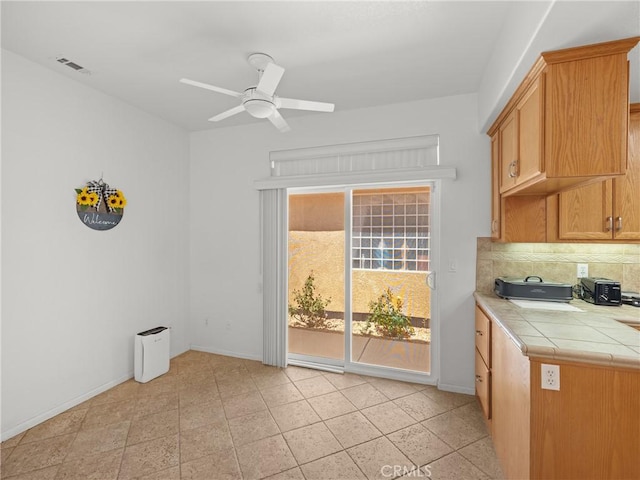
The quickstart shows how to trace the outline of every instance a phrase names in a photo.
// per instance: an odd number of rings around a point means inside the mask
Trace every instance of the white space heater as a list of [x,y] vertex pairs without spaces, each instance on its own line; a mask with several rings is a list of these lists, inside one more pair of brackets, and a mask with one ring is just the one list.
[[169,371],[170,363],[170,330],[166,327],[159,326],[149,330],[138,333],[135,337],[134,360],[134,377],[137,382],[145,383]]

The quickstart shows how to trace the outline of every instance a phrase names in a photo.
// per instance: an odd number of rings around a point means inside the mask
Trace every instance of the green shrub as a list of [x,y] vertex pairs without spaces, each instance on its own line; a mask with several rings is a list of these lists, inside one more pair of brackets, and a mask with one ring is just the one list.
[[394,295],[390,288],[387,288],[383,294],[378,297],[377,301],[373,301],[369,302],[369,314],[364,331],[368,331],[373,326],[378,333],[386,337],[399,338],[409,338],[415,331],[408,317],[402,313],[402,309],[403,305],[401,297]]
[[323,299],[321,295],[316,294],[315,279],[312,271],[307,278],[301,290],[293,290],[295,306],[289,304],[288,309],[289,314],[298,322],[303,325],[310,328],[321,328],[326,327],[327,316],[325,309],[332,299]]

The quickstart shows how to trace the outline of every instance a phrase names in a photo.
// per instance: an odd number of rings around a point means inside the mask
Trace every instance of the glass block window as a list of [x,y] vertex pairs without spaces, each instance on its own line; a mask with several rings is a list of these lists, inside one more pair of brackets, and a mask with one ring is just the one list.
[[399,188],[394,193],[365,191],[353,191],[352,234],[353,269],[374,269],[425,272],[429,270],[430,232],[429,227],[430,197],[428,187],[420,190],[414,189],[403,193]]

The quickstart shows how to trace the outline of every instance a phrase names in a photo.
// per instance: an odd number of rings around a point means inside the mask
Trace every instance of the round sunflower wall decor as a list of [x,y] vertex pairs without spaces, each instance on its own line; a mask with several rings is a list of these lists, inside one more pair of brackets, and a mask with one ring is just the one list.
[[108,230],[119,224],[122,218],[127,201],[122,191],[115,188],[111,187],[101,179],[98,181],[90,181],[82,188],[76,188],[76,208],[78,216],[83,223],[88,227],[95,230]]

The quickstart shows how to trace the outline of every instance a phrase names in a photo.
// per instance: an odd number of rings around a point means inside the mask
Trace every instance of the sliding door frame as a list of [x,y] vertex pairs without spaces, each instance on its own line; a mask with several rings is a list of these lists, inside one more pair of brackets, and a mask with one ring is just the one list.
[[[345,324],[344,329],[344,349],[345,357],[343,362],[334,359],[287,353],[288,364],[315,368],[335,372],[344,372],[375,376],[416,383],[437,385],[440,370],[439,359],[440,348],[438,294],[435,280],[440,264],[440,201],[441,179],[382,183],[356,183],[339,186],[313,187],[299,187],[287,189],[287,201],[285,206],[286,236],[286,251],[288,251],[288,233],[289,229],[288,214],[289,195],[299,193],[344,193],[344,228],[345,232],[344,247],[344,298],[345,302],[344,309]],[[352,203],[354,190],[412,187],[421,186],[430,188],[430,249],[429,259],[431,283],[430,316],[431,341],[430,346],[430,368],[429,373],[391,367],[354,362],[351,360],[352,346],[352,246],[351,242],[352,232]],[[288,273],[288,258],[284,257],[281,267]],[[288,332],[288,321],[285,316],[284,320]],[[286,288],[288,292],[288,274]]]

